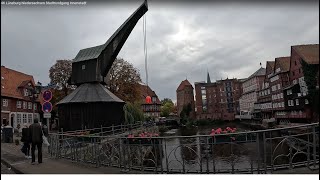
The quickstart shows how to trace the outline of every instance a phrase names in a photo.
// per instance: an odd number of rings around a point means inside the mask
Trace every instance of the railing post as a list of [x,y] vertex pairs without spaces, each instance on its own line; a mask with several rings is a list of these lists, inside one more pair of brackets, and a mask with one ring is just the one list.
[[[292,156],[292,147],[290,144],[289,151],[289,169],[293,169],[292,162],[293,157]],[[291,137],[291,133],[289,130],[289,137]]]
[[[307,149],[307,158],[308,164],[307,162],[307,167],[310,168],[310,145],[311,144],[308,144]],[[310,143],[310,135],[309,132],[310,132],[308,127],[307,133],[307,137],[308,143],[309,143]]]
[[266,145],[267,141],[266,138],[266,134],[267,133],[263,132],[263,143],[264,141],[263,145],[264,149],[263,155],[264,153],[264,166],[265,174],[267,174],[267,158]]
[[259,137],[259,133],[256,133],[257,137],[256,135],[257,149],[257,154],[258,158],[257,156],[258,160],[257,158],[258,164],[258,174],[260,174],[260,146]]
[[208,137],[206,137],[206,143],[205,148],[206,146],[206,164],[207,170],[206,171],[208,175],[209,173],[209,157],[208,150],[209,152],[208,147]]
[[316,135],[315,126],[312,127],[313,137],[313,163],[314,169],[316,166],[316,160],[317,162],[316,157]]

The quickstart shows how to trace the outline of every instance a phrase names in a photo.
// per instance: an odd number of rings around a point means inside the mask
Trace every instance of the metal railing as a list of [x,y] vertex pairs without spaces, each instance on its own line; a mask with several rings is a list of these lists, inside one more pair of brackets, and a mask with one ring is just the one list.
[[265,173],[269,173],[281,169],[291,169],[302,166],[310,168],[315,168],[319,163],[319,123],[283,128],[244,132],[224,134],[217,134],[213,136],[206,135],[184,136],[154,137],[150,137],[144,138],[140,137],[130,138],[122,136],[110,135],[95,135],[55,134],[50,134],[50,153],[52,157],[69,159],[73,161],[87,163],[97,167],[104,166],[109,166],[118,167],[124,170],[129,170],[152,171],[156,173]]

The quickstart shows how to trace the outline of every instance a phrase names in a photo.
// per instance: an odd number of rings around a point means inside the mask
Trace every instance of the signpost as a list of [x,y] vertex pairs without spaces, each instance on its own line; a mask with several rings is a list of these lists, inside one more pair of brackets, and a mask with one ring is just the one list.
[[52,105],[49,101],[52,99],[52,92],[49,90],[45,90],[43,93],[42,97],[44,101],[44,103],[42,105],[42,111],[44,112],[43,117],[46,119],[48,131],[49,134],[49,120],[51,117]]

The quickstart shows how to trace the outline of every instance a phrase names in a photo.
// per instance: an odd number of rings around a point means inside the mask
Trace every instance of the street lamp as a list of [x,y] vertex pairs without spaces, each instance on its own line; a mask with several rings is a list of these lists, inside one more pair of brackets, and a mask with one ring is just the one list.
[[38,97],[38,96],[41,92],[41,87],[42,87],[40,82],[38,81],[36,85],[35,84],[34,88],[30,86],[32,85],[30,84],[28,89],[29,91],[29,96],[32,101],[33,117],[34,120],[35,118],[35,110],[34,106],[35,102]]

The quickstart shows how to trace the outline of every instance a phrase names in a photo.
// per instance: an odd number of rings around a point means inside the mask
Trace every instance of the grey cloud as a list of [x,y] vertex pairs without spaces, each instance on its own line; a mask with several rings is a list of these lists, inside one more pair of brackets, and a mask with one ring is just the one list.
[[[288,5],[274,4],[266,5],[262,4],[208,3],[192,3],[188,4],[176,3],[159,3],[149,0],[149,10],[147,14],[147,33],[149,86],[154,89],[161,99],[167,97],[176,100],[176,89],[182,80],[186,78],[192,83],[205,80],[208,69],[212,80],[218,80],[222,78],[245,78],[257,70],[261,61],[265,67],[265,61],[272,60],[276,57],[290,55],[290,46],[300,44],[319,43],[319,8],[313,4],[305,5],[298,4]],[[137,2],[133,3],[104,3],[79,8],[60,8],[56,7],[48,8],[1,8],[1,52],[2,65],[34,75],[36,79],[45,84],[49,82],[48,71],[57,59],[73,59],[80,49],[103,44],[126,19],[141,3]],[[145,81],[145,67],[143,49],[142,17],[134,29],[120,52],[118,56],[127,60],[139,69],[142,80]]]

